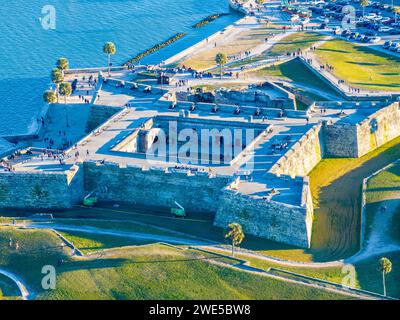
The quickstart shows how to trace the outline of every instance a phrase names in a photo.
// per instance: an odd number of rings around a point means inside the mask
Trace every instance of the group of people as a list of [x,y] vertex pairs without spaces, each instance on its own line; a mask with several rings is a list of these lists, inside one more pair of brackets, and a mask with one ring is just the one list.
[[177,88],[179,87],[183,87],[188,85],[189,81],[188,79],[180,79],[176,82],[176,86]]
[[192,73],[192,77],[195,79],[202,79],[206,77],[207,78],[212,78],[212,73],[210,72],[201,72],[193,71]]
[[5,171],[7,172],[14,171],[14,167],[13,166],[10,162],[3,159],[0,159],[0,168]]
[[85,105],[86,104],[89,104],[90,102],[91,101],[84,96],[83,95],[79,95],[79,99],[83,101]]
[[327,64],[323,65],[320,65],[320,70],[326,70],[332,72],[334,69],[335,68],[331,65]]

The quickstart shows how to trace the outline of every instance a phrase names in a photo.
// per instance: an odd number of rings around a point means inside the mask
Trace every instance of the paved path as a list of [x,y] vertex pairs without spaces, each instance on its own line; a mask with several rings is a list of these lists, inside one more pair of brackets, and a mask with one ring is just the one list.
[[387,210],[378,210],[375,214],[371,232],[367,236],[367,238],[364,242],[362,249],[359,253],[347,260],[350,263],[355,263],[373,256],[376,256],[391,252],[400,251],[400,245],[398,242],[394,241],[389,232],[394,216],[400,208],[400,201],[392,200],[382,202],[380,209],[385,206]]
[[165,242],[173,244],[188,245],[192,246],[201,245],[208,245],[209,241],[193,240],[182,237],[177,237],[145,233],[135,232],[116,231],[116,230],[97,228],[98,227],[81,226],[57,224],[32,223],[28,226],[31,228],[44,229],[48,229],[50,228],[59,231],[65,231],[80,232],[92,234],[104,235],[127,238],[139,240],[150,241]]
[[10,272],[3,269],[0,269],[0,274],[1,274],[12,280],[18,287],[21,294],[21,296],[23,300],[27,300],[30,295],[26,285],[21,278],[13,273]]

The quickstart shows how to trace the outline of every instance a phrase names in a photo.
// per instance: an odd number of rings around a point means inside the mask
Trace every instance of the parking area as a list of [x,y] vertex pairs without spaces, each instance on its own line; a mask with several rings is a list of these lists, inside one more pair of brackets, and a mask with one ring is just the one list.
[[316,29],[330,32],[347,40],[367,44],[382,45],[381,49],[390,52],[400,53],[400,5],[399,1],[394,0],[392,6],[392,1],[370,1],[367,6],[362,6],[360,0],[339,0],[334,2],[321,0],[314,1],[299,1],[288,4],[287,1],[282,1],[280,7],[281,12],[287,15],[287,20],[291,22],[293,27],[308,29]]
[[370,1],[368,5],[363,7],[360,3],[360,0],[340,0],[335,2],[328,2],[320,1],[315,5],[308,8],[313,14],[313,18],[320,21],[322,26],[336,23],[342,26],[348,25],[351,31],[348,36],[361,41],[368,42],[363,36],[371,38],[378,38],[376,37],[389,38],[400,35],[400,23],[396,17],[395,10],[396,6],[392,6],[383,2]]

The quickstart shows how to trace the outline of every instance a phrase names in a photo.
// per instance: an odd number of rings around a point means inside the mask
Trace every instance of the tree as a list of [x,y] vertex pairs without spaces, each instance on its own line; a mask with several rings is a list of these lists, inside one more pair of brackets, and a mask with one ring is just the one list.
[[59,91],[59,86],[64,80],[64,76],[60,69],[56,68],[54,68],[51,73],[51,81],[56,84],[56,91],[57,101],[58,103]]
[[265,0],[256,0],[256,3],[259,5],[263,5],[265,2]]
[[68,59],[67,59],[63,57],[62,57],[58,59],[56,64],[57,68],[61,70],[62,71],[68,70],[69,68],[69,63]]
[[111,56],[112,54],[113,56],[116,52],[116,48],[115,44],[111,42],[107,42],[103,47],[103,52],[108,55],[108,73],[110,77]]
[[368,6],[369,2],[369,0],[360,0],[360,5],[362,6],[363,10],[363,18],[365,14],[365,7]]
[[227,58],[226,54],[222,53],[218,53],[216,56],[215,61],[220,67],[220,77],[222,80],[223,67],[227,62],[228,59]]
[[384,257],[380,259],[380,268],[379,268],[382,273],[383,287],[384,294],[385,296],[387,295],[386,284],[386,278],[385,280],[386,275],[390,273],[392,270],[392,263],[388,258]]
[[229,230],[228,232],[225,236],[225,238],[229,238],[231,240],[232,248],[232,256],[234,256],[234,250],[235,246],[240,245],[242,242],[245,236],[243,232],[242,227],[240,224],[236,223],[232,223],[228,225]]
[[72,87],[70,83],[68,82],[62,82],[59,87],[59,92],[61,96],[64,96],[65,102],[66,105],[66,98],[72,94]]
[[50,90],[46,90],[43,95],[43,99],[46,103],[51,104],[55,104],[53,103],[57,102],[57,98],[56,94],[52,91]]
[[394,7],[393,10],[395,17],[395,23],[397,23],[397,17],[400,12],[400,7],[396,6],[398,7]]

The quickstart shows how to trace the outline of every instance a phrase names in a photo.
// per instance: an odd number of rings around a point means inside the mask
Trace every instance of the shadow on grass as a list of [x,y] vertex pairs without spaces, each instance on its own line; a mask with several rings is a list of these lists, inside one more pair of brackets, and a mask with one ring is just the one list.
[[364,62],[350,61],[346,61],[346,63],[358,65],[365,66],[378,66],[381,64],[373,63]]
[[[341,259],[348,257],[354,254],[359,250],[361,206],[361,187],[363,179],[385,166],[393,162],[399,158],[400,154],[400,140],[396,138],[394,145],[385,150],[380,154],[369,159],[369,155],[362,157],[368,159],[357,167],[344,175],[333,181],[328,185],[320,190],[319,194],[313,194],[313,198],[319,198],[318,203],[315,207],[315,219],[313,227],[312,248],[311,252],[313,255],[313,261],[325,261]],[[352,158],[348,161],[355,161]]]
[[317,51],[333,52],[342,53],[350,53],[349,51],[336,49],[321,48],[317,48]]

